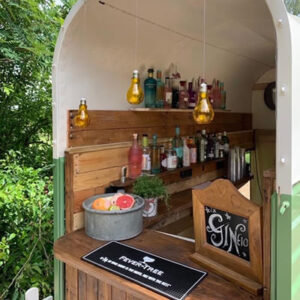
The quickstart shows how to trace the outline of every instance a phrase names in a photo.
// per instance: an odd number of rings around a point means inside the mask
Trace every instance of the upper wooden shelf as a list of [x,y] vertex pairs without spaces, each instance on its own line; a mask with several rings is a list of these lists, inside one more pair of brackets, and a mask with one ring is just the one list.
[[[130,108],[129,111],[142,112],[177,112],[192,113],[193,111],[193,109],[178,109],[170,108],[172,109],[164,108],[145,108],[141,107],[139,108]],[[232,114],[232,111],[230,110],[214,109],[214,112],[225,113],[231,112]]]

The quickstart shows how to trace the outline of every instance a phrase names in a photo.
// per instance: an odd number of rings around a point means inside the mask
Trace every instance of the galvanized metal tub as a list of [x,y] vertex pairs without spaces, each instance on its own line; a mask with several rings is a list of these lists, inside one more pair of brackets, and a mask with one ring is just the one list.
[[112,196],[115,194],[100,194],[94,196],[87,199],[83,202],[83,207],[85,211],[85,231],[87,235],[93,238],[98,240],[111,241],[116,241],[129,239],[134,237],[141,233],[143,229],[143,209],[145,204],[144,199],[139,196],[131,194],[130,195],[134,197],[135,201],[133,208],[124,210],[106,211],[95,210],[91,208],[93,201],[99,197],[103,198]]

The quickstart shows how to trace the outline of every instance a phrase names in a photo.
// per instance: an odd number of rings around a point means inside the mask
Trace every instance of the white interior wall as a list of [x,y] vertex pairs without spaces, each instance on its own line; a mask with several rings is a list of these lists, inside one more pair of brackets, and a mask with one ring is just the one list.
[[[56,49],[54,79],[54,99],[58,107],[54,111],[54,136],[56,142],[54,146],[54,157],[62,157],[66,146],[67,109],[77,109],[81,97],[87,97],[88,109],[127,109],[131,106],[126,102],[126,95],[132,72],[137,66],[143,79],[149,66],[165,70],[172,63],[176,64],[183,78],[188,80],[199,75],[204,76],[203,59],[203,1],[189,0],[183,2],[179,0],[138,0],[137,15],[158,25],[138,19],[137,55],[135,57],[135,30],[136,18],[105,5],[100,5],[97,0],[80,0],[72,17],[67,22]],[[209,82],[214,78],[224,81],[227,92],[227,108],[236,112],[251,112],[252,87],[257,78],[275,65],[275,42],[272,21],[265,3],[260,0],[228,0],[223,5],[217,0],[211,0],[207,2],[206,27],[206,66],[205,77]],[[109,3],[120,9],[135,14],[135,0],[110,0]]]
[[[276,129],[276,120],[275,111],[270,110],[266,105],[264,102],[264,90],[254,90],[252,93],[252,108],[253,124],[253,128],[256,129]],[[273,69],[268,71],[260,77],[256,83],[268,83],[276,81],[276,71],[277,70]]]

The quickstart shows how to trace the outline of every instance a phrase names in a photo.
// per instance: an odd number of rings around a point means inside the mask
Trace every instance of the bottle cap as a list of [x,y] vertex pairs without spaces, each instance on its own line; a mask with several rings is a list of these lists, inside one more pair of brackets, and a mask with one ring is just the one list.
[[149,68],[148,71],[148,73],[153,73],[154,71],[154,69],[153,68]]
[[134,78],[138,78],[139,76],[139,71],[138,70],[134,70],[133,72],[133,76]]
[[135,133],[133,135],[134,139],[137,139],[138,135],[139,134]]
[[207,87],[206,83],[201,83],[200,90],[202,92],[207,92]]
[[86,98],[82,97],[80,101],[80,105],[86,105]]
[[178,126],[176,126],[176,130],[175,131],[176,135],[180,135],[180,127]]

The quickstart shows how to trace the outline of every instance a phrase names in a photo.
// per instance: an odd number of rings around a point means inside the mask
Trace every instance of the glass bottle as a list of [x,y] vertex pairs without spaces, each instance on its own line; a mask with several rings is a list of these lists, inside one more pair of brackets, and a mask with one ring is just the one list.
[[142,150],[140,146],[138,144],[138,134],[136,133],[134,134],[133,135],[133,143],[129,151],[128,157],[129,171],[129,177],[133,179],[134,179],[141,175],[142,163]]
[[217,136],[219,144],[219,158],[224,158],[225,154],[224,147],[224,142],[222,138],[222,134],[220,132]]
[[220,82],[220,86],[221,98],[221,109],[225,110],[226,108],[226,91],[224,89],[224,83],[222,82]]
[[183,149],[183,167],[189,167],[190,165],[190,150],[187,144],[187,138],[183,138],[183,144],[184,142]]
[[215,155],[214,148],[214,139],[213,134],[209,134],[207,141],[207,160],[213,160],[214,158],[214,153]]
[[165,151],[165,147],[166,146],[162,145],[160,147],[160,171],[163,172],[167,170],[167,155]]
[[157,108],[161,108],[164,107],[164,84],[162,80],[161,81],[162,72],[159,70],[157,70],[157,78],[156,95],[156,106]]
[[207,160],[207,146],[208,142],[207,138],[206,131],[204,128],[201,132],[200,149],[200,162],[203,162]]
[[215,159],[219,159],[220,145],[218,137],[215,133],[213,136],[214,142],[214,157]]
[[194,140],[194,138],[192,137],[189,138],[189,142],[190,158],[190,163],[193,164],[197,162],[197,150]]
[[171,79],[172,87],[172,108],[176,108],[175,109],[179,107],[179,82],[178,78],[173,78]]
[[131,82],[131,84],[128,90],[127,95],[127,101],[131,104],[136,105],[142,103],[142,102],[144,98],[144,94],[142,89],[140,85],[139,73],[138,70],[134,70],[133,72],[133,76]]
[[180,81],[179,98],[179,108],[182,109],[188,108],[188,105],[189,95],[186,88],[186,81]]
[[148,77],[145,81],[144,83],[145,97],[145,106],[148,108],[155,108],[156,98],[156,91],[157,83],[155,79],[153,77],[154,70],[151,68],[149,69],[148,70]]
[[175,135],[172,142],[173,146],[173,148],[176,152],[177,156],[177,167],[180,168],[183,166],[183,142],[181,137],[180,136],[180,127],[178,126],[176,126]]
[[209,124],[214,118],[214,112],[212,106],[210,102],[207,98],[207,85],[204,83],[201,84],[200,92],[198,96],[198,102],[193,112],[193,116],[196,123],[201,124]]
[[200,154],[201,148],[201,131],[199,130],[197,130],[196,135],[195,142],[197,150],[197,163],[198,163],[202,162],[200,161],[201,153]]
[[152,142],[151,157],[151,161],[152,165],[151,168],[151,172],[152,174],[156,174],[160,173],[160,149],[157,145],[157,136],[155,133],[152,138]]
[[222,138],[224,146],[224,151],[226,156],[227,155],[229,154],[230,144],[229,139],[227,135],[227,133],[228,132],[224,131]]
[[193,89],[193,81],[188,83],[188,91],[189,97],[188,104],[188,108],[193,109],[195,108],[196,104],[196,95]]
[[81,128],[85,128],[89,125],[90,121],[89,116],[87,111],[87,107],[86,100],[85,98],[81,98],[78,112],[74,119],[74,123],[75,127]]
[[168,147],[167,156],[167,170],[173,170],[177,168],[177,157],[176,152],[173,148],[172,143],[170,140]]
[[172,102],[172,89],[170,79],[171,78],[167,77],[165,79],[164,97],[164,108],[171,108]]
[[150,174],[151,170],[151,159],[150,152],[151,152],[149,147],[148,136],[147,134],[143,134],[142,145],[142,173],[145,174]]

